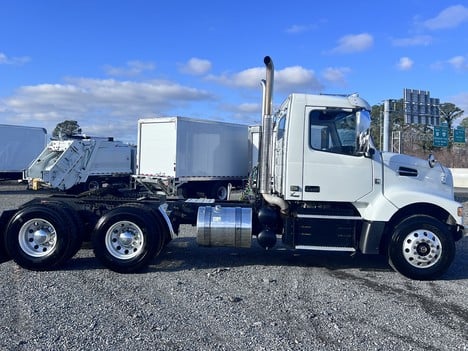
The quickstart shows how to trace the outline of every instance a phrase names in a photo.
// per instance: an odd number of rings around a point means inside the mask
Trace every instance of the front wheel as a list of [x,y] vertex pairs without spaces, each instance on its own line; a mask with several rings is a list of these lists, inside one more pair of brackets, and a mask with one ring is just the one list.
[[433,217],[425,215],[416,215],[403,220],[396,226],[391,238],[388,249],[388,253],[389,263],[395,270],[409,278],[419,280],[429,280],[437,278],[447,271],[455,256],[455,245],[454,240],[448,228],[445,224]]
[[92,235],[92,239],[95,256],[107,267],[114,271],[122,273],[128,273],[141,270],[146,267],[151,259],[160,252],[163,242],[163,233],[155,216],[150,209],[141,206],[123,205],[112,210],[100,218]]

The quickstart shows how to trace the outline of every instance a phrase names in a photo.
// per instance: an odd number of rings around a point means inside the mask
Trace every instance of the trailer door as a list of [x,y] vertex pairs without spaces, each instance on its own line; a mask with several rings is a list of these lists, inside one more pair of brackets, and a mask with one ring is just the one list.
[[159,120],[145,121],[140,123],[139,133],[138,158],[138,175],[154,175],[175,177],[176,147],[176,123],[175,119],[161,119]]

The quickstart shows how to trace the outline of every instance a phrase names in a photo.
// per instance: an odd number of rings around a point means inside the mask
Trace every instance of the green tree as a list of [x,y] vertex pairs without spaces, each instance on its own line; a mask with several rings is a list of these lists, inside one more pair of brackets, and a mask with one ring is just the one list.
[[65,121],[58,123],[53,131],[52,136],[58,138],[64,138],[69,137],[74,134],[81,133],[81,129],[77,121],[73,120],[65,120]]
[[[383,129],[383,121],[384,107],[383,103],[378,105],[373,105],[371,109],[371,135],[377,149],[382,149]],[[390,100],[390,129],[393,131],[402,131],[404,127],[403,100],[404,99],[398,100]]]
[[381,106],[382,105],[374,105],[372,106],[371,115],[371,135],[377,149],[381,149],[382,118],[383,110]]
[[452,149],[453,143],[453,126],[455,121],[463,115],[464,111],[452,103],[442,103],[439,107],[442,122],[446,122],[448,127],[449,133],[449,147],[448,145],[449,150]]
[[463,128],[468,128],[468,117],[466,118],[465,118],[461,121],[460,126],[465,127]]

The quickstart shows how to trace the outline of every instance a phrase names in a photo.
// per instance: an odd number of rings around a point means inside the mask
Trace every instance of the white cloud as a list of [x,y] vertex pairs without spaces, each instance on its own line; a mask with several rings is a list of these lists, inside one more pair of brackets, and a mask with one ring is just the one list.
[[258,124],[261,119],[261,114],[262,106],[260,102],[254,103],[245,103],[235,104],[223,103],[219,105],[219,109],[228,112],[232,119],[233,119],[237,122],[242,123],[246,123],[251,125]]
[[468,7],[461,5],[455,5],[447,8],[443,10],[435,17],[427,20],[423,22],[423,27],[433,30],[451,28],[457,27],[464,22],[468,22]]
[[140,74],[145,71],[153,71],[155,67],[154,63],[135,60],[127,62],[125,67],[116,67],[108,65],[104,67],[106,74],[110,76],[121,77],[131,77],[136,76]]
[[137,119],[146,116],[167,114],[172,107],[187,105],[194,102],[214,100],[213,96],[207,92],[168,81],[153,81],[141,82],[79,78],[68,80],[66,84],[43,84],[31,86],[25,86],[17,90],[14,95],[0,101],[0,115],[11,123],[28,125],[41,123],[50,133],[57,123],[67,119],[77,120],[85,133],[89,134],[94,131],[99,131],[100,135],[120,137],[126,139],[131,138],[136,139],[136,133]]
[[252,88],[258,88],[260,84],[261,79],[264,79],[265,73],[265,69],[260,67],[256,68],[252,68],[236,73],[224,73],[220,75],[214,75],[212,74],[207,76],[206,79],[220,84],[233,87]]
[[444,62],[440,61],[436,61],[430,64],[430,68],[435,71],[439,71],[443,70],[445,65]]
[[301,25],[295,24],[293,25],[292,25],[285,30],[286,33],[291,34],[297,34],[309,31],[315,28],[315,25],[310,25],[312,24],[306,25]]
[[351,69],[347,67],[327,67],[323,73],[323,78],[329,82],[343,86],[346,85],[346,76],[350,71],[351,73]]
[[405,71],[409,70],[413,67],[414,63],[415,62],[408,57],[401,57],[398,63],[397,64],[397,68],[400,70]]
[[242,112],[243,113],[252,113],[261,111],[261,104],[259,103],[243,103],[238,105],[238,111]]
[[232,104],[224,103],[220,104],[220,109],[233,113],[237,118],[252,116],[256,117],[261,116],[262,108],[262,104],[259,102],[245,102],[240,104]]
[[[293,91],[299,89],[303,89],[315,91],[321,90],[323,88],[321,83],[316,78],[314,71],[298,66],[292,66],[279,70],[275,70],[275,88],[280,91]],[[227,86],[246,88],[253,88],[257,89],[260,85],[261,80],[265,78],[265,68],[259,67],[252,68],[236,73],[226,73],[218,76],[212,75],[208,76],[207,79]]]
[[462,56],[456,56],[452,58],[448,60],[447,59],[447,63],[457,70],[464,70],[468,68],[468,64],[466,58]]
[[10,65],[22,65],[30,61],[30,58],[25,56],[23,57],[9,57],[5,54],[1,52],[0,53],[0,66],[1,64]]
[[275,72],[276,78],[275,83],[279,90],[284,91],[292,91],[295,89],[301,89],[312,90],[317,91],[323,88],[321,82],[320,84],[315,75],[314,71],[306,69],[300,66],[291,66]]
[[468,92],[462,92],[452,97],[450,97],[449,101],[451,101],[457,106],[463,110],[464,110],[464,115],[462,119],[466,117],[467,117],[468,111]]
[[367,33],[362,33],[354,35],[352,34],[341,37],[338,41],[338,45],[330,51],[333,53],[340,53],[345,54],[350,53],[361,52],[366,50],[370,48],[373,44],[374,41],[373,36]]
[[405,38],[392,39],[392,44],[395,46],[403,47],[416,46],[427,46],[431,44],[432,42],[432,37],[428,35],[416,35],[416,36]]
[[205,74],[211,70],[212,64],[209,60],[197,58],[191,58],[188,62],[182,65],[180,65],[180,70],[182,73],[194,75],[201,75]]

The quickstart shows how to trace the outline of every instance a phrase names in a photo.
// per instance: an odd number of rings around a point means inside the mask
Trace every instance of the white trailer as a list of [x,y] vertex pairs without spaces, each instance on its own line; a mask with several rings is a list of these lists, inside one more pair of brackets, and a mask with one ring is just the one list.
[[228,185],[238,186],[247,179],[249,166],[248,129],[247,125],[180,117],[162,117],[156,118],[139,119],[138,124],[137,170],[135,179],[146,186],[162,190],[168,195],[194,196],[201,191],[210,197],[223,200],[227,198]]
[[134,172],[135,147],[125,144],[120,141],[115,141],[111,138],[80,138],[76,139],[62,140],[52,140],[24,173],[24,179],[28,181],[29,185],[34,189],[44,186],[61,190],[91,190],[99,188],[104,184],[115,184],[130,183],[130,177]]
[[21,174],[40,153],[47,144],[47,133],[46,129],[39,127],[33,127],[25,126],[0,124],[0,139],[2,142],[0,149],[0,173],[4,176],[8,175],[21,177]]

